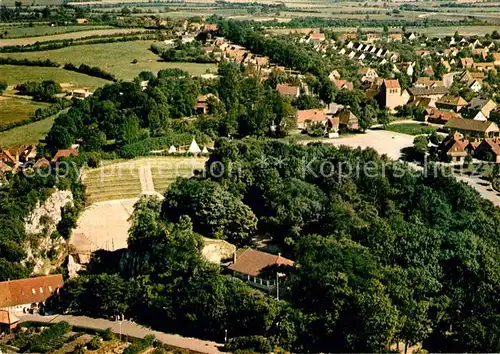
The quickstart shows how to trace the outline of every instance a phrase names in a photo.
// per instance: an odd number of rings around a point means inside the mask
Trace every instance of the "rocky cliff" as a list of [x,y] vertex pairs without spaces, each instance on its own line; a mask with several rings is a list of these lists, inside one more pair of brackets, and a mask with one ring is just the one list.
[[32,211],[25,220],[25,228],[27,236],[27,240],[24,248],[27,255],[25,262],[34,265],[33,274],[47,274],[52,270],[56,268],[65,248],[66,241],[55,232],[58,224],[62,218],[62,214],[61,209],[66,206],[73,206],[73,196],[71,191],[61,190],[56,189],[44,203],[39,203]]

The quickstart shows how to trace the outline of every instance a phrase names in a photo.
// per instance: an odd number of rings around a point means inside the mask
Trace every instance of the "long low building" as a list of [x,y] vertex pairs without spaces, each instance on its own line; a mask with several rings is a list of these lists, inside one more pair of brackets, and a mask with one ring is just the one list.
[[63,278],[61,274],[30,278],[0,282],[0,310],[5,310],[13,312],[43,311],[46,301],[63,287],[64,283]]
[[452,118],[443,126],[451,131],[457,131],[462,133],[466,135],[469,135],[487,138],[496,137],[500,135],[500,131],[498,126],[495,122],[489,121],[481,121],[469,119],[457,118]]

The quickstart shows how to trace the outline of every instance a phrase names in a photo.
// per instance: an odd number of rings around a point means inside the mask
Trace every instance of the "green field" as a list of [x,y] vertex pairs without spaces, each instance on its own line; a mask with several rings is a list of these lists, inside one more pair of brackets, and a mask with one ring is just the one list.
[[430,134],[436,131],[436,129],[423,123],[418,124],[416,123],[402,123],[400,124],[393,124],[389,125],[384,129],[391,131],[405,134],[412,135]]
[[14,128],[10,130],[4,132],[0,132],[0,146],[9,148],[10,147],[15,147],[24,144],[35,144],[41,139],[45,137],[49,131],[54,121],[55,117],[51,117],[43,120],[26,125]]
[[[48,59],[62,64],[70,62],[76,65],[84,63],[91,66],[97,66],[106,71],[114,74],[118,79],[129,80],[133,79],[142,71],[151,71],[155,73],[162,69],[173,68],[179,68],[187,71],[194,75],[199,75],[204,73],[208,70],[215,72],[217,68],[215,64],[181,63],[160,62],[160,58],[149,50],[150,46],[154,41],[135,41],[133,42],[122,42],[73,46],[55,50],[37,52],[15,53],[2,53],[0,56],[5,57],[37,59]],[[131,64],[134,59],[138,61],[136,64]],[[0,78],[2,74],[0,70]]]
[[45,103],[35,102],[29,99],[14,97],[8,97],[0,96],[0,125],[10,123],[21,121],[29,118],[29,114],[39,108],[47,107],[45,106],[49,105]]
[[42,36],[73,32],[95,30],[113,28],[109,26],[92,26],[82,25],[60,26],[56,26],[42,25],[31,27],[27,26],[11,27],[4,27],[0,26],[0,34],[3,34],[3,38],[35,37]]
[[[0,79],[6,81],[8,85],[16,85],[28,81],[54,80],[61,84],[70,84],[76,87],[84,87],[94,89],[109,83],[109,81],[74,72],[68,71],[61,68],[24,66],[4,65],[0,65]],[[33,55],[38,53],[29,53]],[[37,57],[35,55],[31,57]]]

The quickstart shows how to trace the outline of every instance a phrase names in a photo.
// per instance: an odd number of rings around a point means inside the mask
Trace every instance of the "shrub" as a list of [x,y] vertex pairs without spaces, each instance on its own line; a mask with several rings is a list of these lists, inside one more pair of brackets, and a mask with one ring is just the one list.
[[225,344],[225,349],[230,351],[243,350],[247,351],[250,350],[261,353],[267,353],[273,350],[272,342],[265,337],[261,336],[246,336],[244,337],[237,337],[230,339],[226,345]]

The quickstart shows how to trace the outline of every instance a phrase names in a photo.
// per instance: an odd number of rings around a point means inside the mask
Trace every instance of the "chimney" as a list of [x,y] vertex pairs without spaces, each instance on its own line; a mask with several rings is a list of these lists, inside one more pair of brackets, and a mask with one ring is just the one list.
[[233,262],[235,265],[237,258],[236,251],[234,252],[233,253]]

